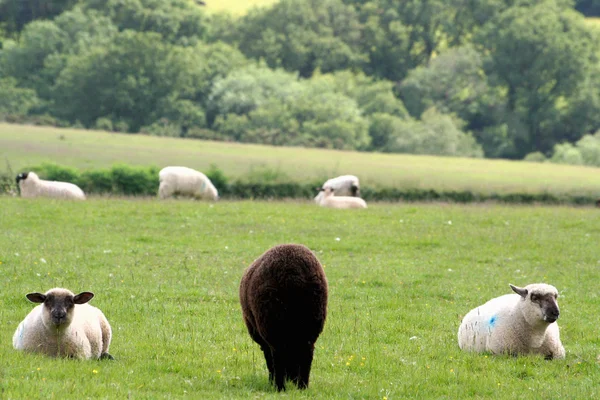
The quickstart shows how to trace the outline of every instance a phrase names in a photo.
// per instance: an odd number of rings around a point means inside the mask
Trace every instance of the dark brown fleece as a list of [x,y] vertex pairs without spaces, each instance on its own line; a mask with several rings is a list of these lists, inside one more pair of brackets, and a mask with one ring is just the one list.
[[327,311],[328,286],[324,271],[319,261],[305,245],[285,244],[273,247],[264,253],[247,268],[240,283],[240,299],[244,320],[252,339],[260,345],[266,359],[270,381],[275,383],[278,390],[285,390],[285,379],[290,379],[301,389],[308,387],[315,342],[323,329]]

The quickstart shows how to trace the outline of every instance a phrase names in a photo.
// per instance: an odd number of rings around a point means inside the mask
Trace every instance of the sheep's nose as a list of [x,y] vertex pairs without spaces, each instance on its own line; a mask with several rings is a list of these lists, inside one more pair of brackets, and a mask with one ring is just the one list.
[[556,321],[559,317],[559,312],[550,312],[546,314],[544,318],[546,322],[552,323]]
[[52,317],[56,319],[64,319],[66,316],[66,312],[61,310],[62,311],[53,311],[52,313]]

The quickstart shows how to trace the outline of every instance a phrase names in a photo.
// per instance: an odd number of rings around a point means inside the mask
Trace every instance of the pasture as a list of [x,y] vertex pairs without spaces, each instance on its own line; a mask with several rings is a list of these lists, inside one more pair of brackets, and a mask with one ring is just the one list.
[[[279,202],[223,201],[216,203],[146,199],[93,198],[81,203],[0,197],[0,265],[2,284],[0,294],[0,392],[3,399],[32,398],[66,398],[265,399],[288,398],[306,399],[499,398],[597,398],[600,394],[600,346],[598,274],[599,260],[600,214],[589,208],[429,204],[373,204],[366,210],[328,210],[307,202]],[[289,384],[286,394],[279,394],[269,385],[263,354],[246,332],[238,300],[238,287],[242,272],[258,256],[276,243],[299,242],[313,249],[325,267],[330,291],[328,319],[316,347],[309,390],[299,391]],[[510,292],[508,284],[524,285],[542,280],[559,288],[561,337],[567,352],[566,360],[546,361],[537,356],[509,357],[462,353],[457,345],[456,334],[462,315],[489,299]],[[114,328],[110,352],[117,361],[90,361],[58,360],[14,351],[10,341],[18,323],[34,307],[24,297],[27,292],[44,291],[56,285],[97,294],[91,303],[103,310]]]
[[467,191],[478,193],[543,193],[581,195],[597,195],[600,191],[599,168],[515,161],[357,152],[295,147],[273,147],[260,145],[111,133],[95,131],[4,124],[0,123],[0,164],[10,164],[13,172],[45,162],[52,162],[81,169],[107,168],[117,163],[146,166],[183,165],[203,171],[215,163],[229,178],[238,179],[267,172],[284,180],[307,183],[343,174],[354,174],[360,177],[362,186]]

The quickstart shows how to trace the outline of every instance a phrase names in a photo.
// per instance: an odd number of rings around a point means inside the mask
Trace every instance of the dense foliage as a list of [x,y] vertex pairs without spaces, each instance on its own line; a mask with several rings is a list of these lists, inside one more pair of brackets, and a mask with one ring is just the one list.
[[0,0],[0,120],[82,127],[113,131],[270,144],[473,157],[522,158],[597,165],[596,159],[580,149],[582,140],[600,130],[600,39],[582,15],[598,15],[600,1],[538,0],[281,0],[268,8],[256,8],[240,18],[227,14],[209,14],[193,0],[109,0],[44,2]]

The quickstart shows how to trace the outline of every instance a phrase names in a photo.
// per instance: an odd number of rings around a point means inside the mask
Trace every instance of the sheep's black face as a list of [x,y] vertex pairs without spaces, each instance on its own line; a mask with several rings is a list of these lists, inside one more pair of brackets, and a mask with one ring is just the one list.
[[559,318],[559,314],[560,314],[558,305],[557,300],[558,295],[554,293],[547,293],[541,294],[535,293],[531,293],[530,299],[533,303],[538,304],[542,311],[544,321],[551,323],[555,322]]
[[28,175],[28,173],[21,173],[16,176],[16,182],[18,185],[20,181],[23,180],[27,179]]
[[44,302],[44,306],[48,309],[53,324],[58,327],[62,325],[68,324],[70,321],[69,315],[70,315],[75,303],[72,296],[62,297],[57,297],[49,295]]

